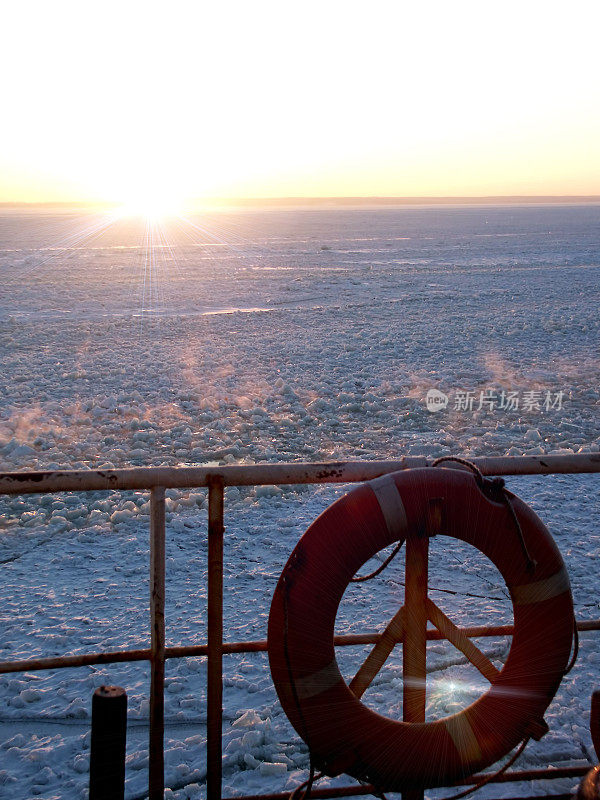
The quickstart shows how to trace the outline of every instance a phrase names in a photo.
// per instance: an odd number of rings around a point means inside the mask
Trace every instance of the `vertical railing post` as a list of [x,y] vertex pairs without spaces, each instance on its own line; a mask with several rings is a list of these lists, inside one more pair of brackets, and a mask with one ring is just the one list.
[[[413,723],[425,722],[426,694],[427,598],[428,590],[428,548],[429,540],[427,535],[406,537],[406,548],[403,660],[403,721]],[[423,789],[411,789],[401,793],[403,800],[423,800]]]
[[223,522],[224,488],[223,478],[219,476],[209,477],[208,520],[208,628],[207,632],[208,650],[207,681],[207,800],[221,800],[222,780],[222,694],[223,604],[223,542],[224,526]]
[[164,689],[165,667],[165,491],[163,487],[155,487],[151,489],[150,546],[150,610],[151,632],[151,673],[149,751],[149,800],[163,800],[164,796]]

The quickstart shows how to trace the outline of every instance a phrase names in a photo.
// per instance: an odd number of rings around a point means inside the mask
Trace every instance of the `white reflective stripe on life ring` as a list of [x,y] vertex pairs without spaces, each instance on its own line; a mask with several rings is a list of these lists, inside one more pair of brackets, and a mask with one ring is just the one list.
[[542,602],[558,596],[563,593],[570,590],[570,582],[566,568],[563,567],[560,571],[546,579],[519,586],[514,586],[510,587],[511,594],[515,605],[525,605]]
[[335,659],[325,667],[311,675],[295,679],[294,683],[298,699],[301,700],[316,696],[331,688],[343,680]]
[[394,479],[391,474],[387,474],[375,479],[371,480],[368,484],[376,496],[386,523],[389,533],[396,540],[405,540],[407,529],[407,521],[405,509]]
[[467,762],[481,759],[482,755],[479,744],[473,730],[465,713],[464,712],[451,716],[443,720],[445,726],[457,749],[463,762]]

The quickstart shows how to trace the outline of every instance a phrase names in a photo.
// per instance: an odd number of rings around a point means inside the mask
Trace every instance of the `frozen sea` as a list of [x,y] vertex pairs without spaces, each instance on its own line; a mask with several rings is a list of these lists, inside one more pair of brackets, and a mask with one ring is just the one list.
[[[303,208],[216,211],[158,225],[67,211],[0,210],[0,462],[2,470],[395,458],[406,456],[600,452],[600,205]],[[102,492],[0,499],[0,659],[148,646],[148,496],[142,492]],[[74,800],[87,796],[91,694],[103,683],[122,684],[130,696],[126,798],[142,798],[147,780],[148,668],[141,663],[0,676],[0,797]],[[279,573],[303,530],[346,486],[228,489],[226,499],[225,639],[264,638],[270,601]],[[225,657],[224,793],[289,790],[307,777],[308,753],[282,713],[271,683],[265,653]],[[508,487],[529,502],[551,530],[568,565],[579,619],[598,618],[598,476],[510,477]],[[167,644],[200,643],[205,637],[206,575],[206,495],[203,490],[167,493]],[[167,662],[166,796],[180,800],[205,796],[206,666],[202,658]],[[541,742],[528,745],[519,767],[596,763],[588,727],[590,693],[600,686],[600,636],[584,632],[578,661],[546,715],[551,731]],[[474,552],[439,539],[431,554],[431,596],[458,624],[510,623],[512,612],[501,577]],[[398,562],[374,581],[351,587],[340,606],[339,631],[381,630],[402,603],[402,565]],[[428,646],[428,718],[453,712],[485,690],[476,672],[447,644]],[[375,709],[393,716],[401,715],[401,655],[393,655],[363,699]],[[488,798],[570,790],[573,780],[547,784],[506,784],[482,790]],[[350,677],[366,654],[361,648],[345,648],[338,656],[342,672]],[[487,639],[477,643],[499,667],[510,642]],[[430,388],[448,396],[447,408],[432,414],[424,402]]]

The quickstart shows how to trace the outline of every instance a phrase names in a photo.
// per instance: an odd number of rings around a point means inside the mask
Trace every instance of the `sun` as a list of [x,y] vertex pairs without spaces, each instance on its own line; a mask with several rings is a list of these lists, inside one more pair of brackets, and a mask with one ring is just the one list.
[[124,200],[122,204],[118,206],[115,213],[117,217],[122,218],[132,217],[145,219],[150,222],[157,222],[166,218],[181,216],[184,212],[184,199],[165,192],[154,191],[134,192]]

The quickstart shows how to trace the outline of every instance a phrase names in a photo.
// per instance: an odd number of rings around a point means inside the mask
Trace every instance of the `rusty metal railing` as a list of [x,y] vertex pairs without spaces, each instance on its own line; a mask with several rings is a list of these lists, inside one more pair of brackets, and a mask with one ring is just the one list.
[[[422,457],[407,457],[396,461],[264,464],[215,467],[143,467],[109,470],[31,471],[0,473],[0,494],[16,495],[68,491],[129,490],[150,490],[150,606],[151,648],[44,658],[33,658],[0,662],[0,674],[131,661],[149,661],[151,666],[149,747],[149,800],[162,800],[164,793],[164,683],[166,659],[199,656],[207,656],[207,800],[222,800],[222,659],[224,654],[266,651],[267,640],[223,642],[223,576],[224,486],[248,486],[362,482],[399,470],[428,466],[433,462]],[[208,487],[208,553],[207,642],[201,645],[165,647],[165,489]],[[469,459],[486,475],[524,475],[600,473],[600,454],[505,457],[481,457]],[[496,782],[579,777],[587,772],[588,767],[569,767],[560,769],[514,770],[499,776]],[[369,794],[373,787],[360,786],[313,789],[313,798],[328,798]],[[512,635],[512,626],[460,628],[467,637],[480,637]],[[379,633],[335,636],[335,645],[361,645],[378,642]],[[242,800],[285,800],[287,793],[248,796]],[[578,630],[600,630],[600,620],[578,622]],[[473,775],[453,785],[470,785],[481,781],[482,775]],[[445,638],[438,630],[427,630],[427,640]]]

